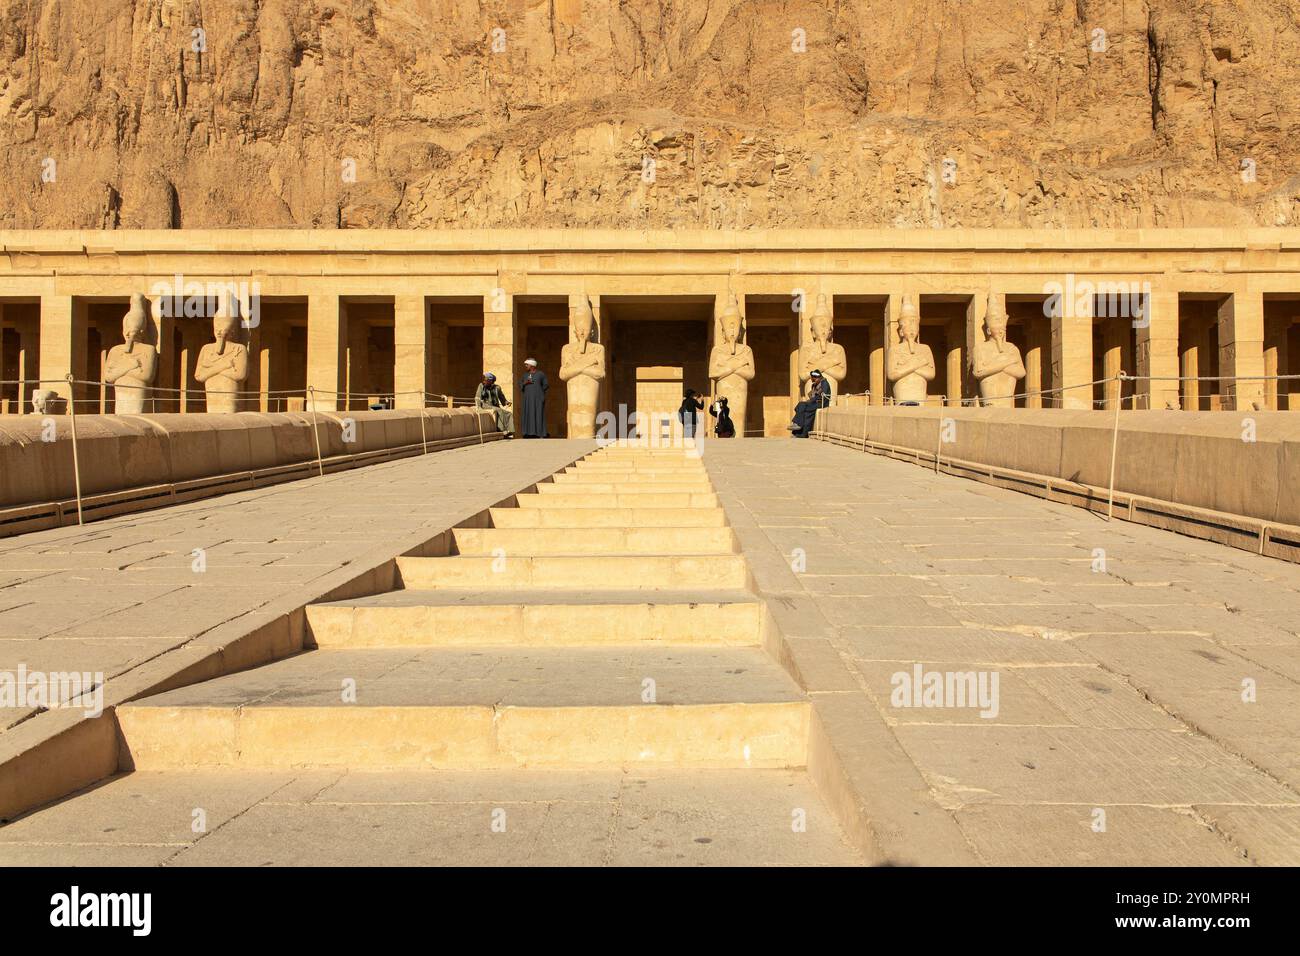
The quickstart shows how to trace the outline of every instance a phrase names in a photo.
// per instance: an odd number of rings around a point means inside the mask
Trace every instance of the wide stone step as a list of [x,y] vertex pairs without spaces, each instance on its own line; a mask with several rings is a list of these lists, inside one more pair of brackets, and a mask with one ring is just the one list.
[[622,472],[601,470],[564,473],[558,473],[553,476],[554,484],[616,483],[679,484],[703,483],[709,481],[705,473],[672,473],[637,471]]
[[748,571],[744,558],[740,554],[683,556],[643,555],[565,556],[459,556],[428,558],[403,557],[396,560],[402,587],[408,589],[459,588],[635,589],[639,590],[722,589],[744,589],[748,587]]
[[544,495],[529,493],[517,495],[515,500],[519,508],[574,509],[597,508],[601,509],[686,508],[715,509],[719,507],[717,496],[711,492],[626,491],[614,493],[594,493],[588,490],[580,491],[557,487],[555,491]]
[[[0,866],[428,866],[857,865],[861,863],[808,774],[801,770],[665,770],[638,768],[634,776],[617,769],[555,770],[397,771],[225,770],[142,772],[117,776],[0,829]],[[203,801],[208,827],[198,834],[192,830],[196,794],[220,795]],[[793,809],[801,810],[806,826],[791,827]]]
[[761,649],[475,649],[316,650],[252,670],[172,691],[116,708],[127,762],[134,770],[340,768],[355,770],[553,768],[794,768],[806,765],[810,709],[798,687]]
[[533,555],[676,554],[680,555],[733,553],[737,548],[731,528],[661,528],[611,527],[583,529],[579,532],[569,529],[455,528],[453,534],[456,550],[462,556],[492,555],[503,552],[507,557]]
[[705,494],[713,492],[711,484],[705,480],[686,482],[615,482],[551,483],[541,483],[536,486],[538,494],[546,495],[657,493],[690,493]]
[[491,508],[490,513],[492,524],[498,528],[572,528],[579,529],[613,527],[721,527],[726,525],[725,512],[719,508],[645,508],[604,510],[590,507],[576,508]]
[[652,603],[643,591],[593,591],[551,592],[523,602],[512,592],[441,590],[401,590],[350,601],[309,605],[305,612],[314,643],[323,648],[493,646],[548,647],[644,645],[669,646],[756,646],[760,641],[763,606],[753,595],[743,591],[656,592]]
[[578,460],[565,468],[570,469],[620,469],[681,470],[705,470],[703,459],[669,458],[604,458],[596,457]]

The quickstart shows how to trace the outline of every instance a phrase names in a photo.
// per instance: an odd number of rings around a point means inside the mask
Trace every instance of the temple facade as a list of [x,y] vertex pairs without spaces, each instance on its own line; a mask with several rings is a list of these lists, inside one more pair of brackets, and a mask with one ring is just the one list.
[[523,361],[534,357],[551,381],[546,417],[551,435],[588,435],[602,413],[625,416],[676,409],[684,389],[730,396],[735,422],[748,435],[781,435],[813,368],[830,377],[836,394],[881,405],[896,401],[1071,408],[1300,409],[1300,383],[1265,378],[1300,372],[1300,236],[1284,229],[1053,231],[959,229],[927,231],[288,231],[0,232],[0,410],[15,415],[74,401],[77,413],[360,409],[384,399],[400,409],[470,399],[485,370],[517,401]]

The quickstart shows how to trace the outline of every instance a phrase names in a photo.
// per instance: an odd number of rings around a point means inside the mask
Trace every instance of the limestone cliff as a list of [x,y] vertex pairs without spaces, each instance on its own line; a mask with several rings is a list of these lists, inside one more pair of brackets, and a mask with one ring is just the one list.
[[1300,218],[1300,0],[447,0],[0,0],[0,228],[645,226],[651,227],[1292,225]]

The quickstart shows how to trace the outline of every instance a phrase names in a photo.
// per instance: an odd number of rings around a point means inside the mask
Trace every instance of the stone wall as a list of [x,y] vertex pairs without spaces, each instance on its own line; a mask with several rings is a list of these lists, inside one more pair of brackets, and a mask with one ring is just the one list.
[[[76,422],[82,496],[101,496],[141,489],[160,488],[224,476],[237,476],[289,468],[289,478],[306,476],[292,473],[293,466],[314,465],[317,455],[312,413],[249,413],[217,415],[78,415]],[[407,449],[421,450],[424,442],[435,445],[458,440],[475,440],[480,436],[499,438],[491,413],[459,409],[425,409],[423,434],[418,410],[317,414],[321,458],[338,460]],[[1,508],[67,501],[76,497],[71,417],[30,415],[0,419],[0,504]]]
[[[1204,524],[1202,536],[1241,545],[1231,537],[1263,536],[1266,526],[1291,526],[1280,539],[1300,529],[1300,417],[1283,412],[1198,413],[1157,411],[1126,411],[1120,415],[1115,460],[1116,511],[1122,516],[1195,534],[1194,523]],[[875,451],[916,458],[933,466],[935,449],[940,448],[943,469],[1068,502],[1106,510],[1116,415],[1112,412],[1035,409],[869,407],[859,404],[834,407],[820,413],[819,428],[829,438],[861,446],[863,435]],[[941,426],[951,440],[940,445]]]

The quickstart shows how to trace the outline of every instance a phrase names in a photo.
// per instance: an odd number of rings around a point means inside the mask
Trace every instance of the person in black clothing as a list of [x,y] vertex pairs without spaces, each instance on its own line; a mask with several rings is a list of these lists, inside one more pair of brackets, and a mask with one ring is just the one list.
[[829,381],[820,371],[815,369],[810,374],[810,387],[808,397],[796,406],[794,418],[788,428],[796,438],[808,438],[814,425],[816,410],[830,406],[831,401],[831,386]]
[[697,393],[692,389],[687,389],[678,413],[678,417],[683,426],[683,435],[688,438],[694,437],[698,419],[697,412],[704,408],[703,400],[697,398]]
[[730,415],[728,398],[720,396],[709,408],[709,413],[716,418],[715,427],[715,436],[721,438],[731,438],[735,436],[735,428]]
[[539,370],[537,360],[530,358],[525,361],[525,372],[520,384],[522,397],[521,432],[523,438],[549,438],[546,424],[546,394],[549,388],[549,384],[546,374]]

